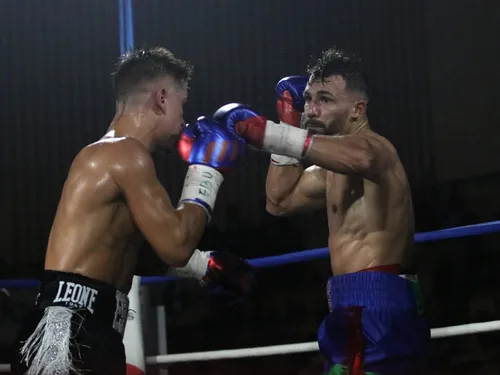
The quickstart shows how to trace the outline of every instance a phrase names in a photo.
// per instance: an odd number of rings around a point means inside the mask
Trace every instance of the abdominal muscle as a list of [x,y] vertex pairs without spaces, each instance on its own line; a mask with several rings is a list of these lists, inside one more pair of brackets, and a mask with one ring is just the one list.
[[331,268],[334,275],[356,272],[364,269],[383,265],[398,264],[402,264],[402,252],[395,249],[390,238],[390,234],[384,231],[380,231],[369,233],[344,233],[340,231],[338,232],[330,233],[328,244],[330,256]]

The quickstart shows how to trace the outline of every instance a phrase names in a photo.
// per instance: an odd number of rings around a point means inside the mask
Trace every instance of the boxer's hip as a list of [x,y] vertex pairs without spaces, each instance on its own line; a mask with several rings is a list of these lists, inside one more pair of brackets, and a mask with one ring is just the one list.
[[88,362],[98,363],[105,360],[105,365],[112,361],[125,362],[122,340],[127,319],[129,301],[128,296],[106,283],[77,274],[55,271],[45,271],[40,286],[33,310],[21,331],[19,340],[21,360],[29,369],[28,373],[67,373],[81,369],[89,370]]
[[357,374],[352,370],[358,369],[358,374],[372,373],[376,374],[411,373],[406,371],[421,365],[427,355],[430,332],[423,310],[419,283],[416,275],[398,275],[386,272],[374,271],[366,271],[336,276],[329,279],[327,287],[327,294],[330,312],[321,324],[318,335],[320,349],[332,368],[351,368],[350,374]]
[[110,328],[123,339],[129,304],[128,296],[107,283],[78,274],[58,271],[46,270],[42,276],[39,291],[34,304],[35,310],[46,310],[51,307],[63,307],[75,312],[86,321],[92,324],[100,325],[104,329]]

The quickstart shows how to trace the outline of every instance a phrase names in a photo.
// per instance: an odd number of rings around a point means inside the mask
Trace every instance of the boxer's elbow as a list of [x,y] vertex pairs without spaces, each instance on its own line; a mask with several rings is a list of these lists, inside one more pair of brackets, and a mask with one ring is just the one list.
[[270,214],[274,216],[281,217],[285,217],[290,215],[291,211],[287,205],[283,201],[281,202],[273,200],[268,197],[267,196],[266,203],[266,211]]
[[164,262],[168,265],[174,267],[183,267],[188,263],[191,254],[186,247],[178,246],[176,247],[172,247],[166,250],[162,251],[161,255]]
[[[371,144],[365,139],[361,138],[356,141],[356,143],[350,148],[351,149],[342,156],[345,157],[345,165],[341,161],[339,168],[339,172],[350,173],[359,173],[366,176],[370,176],[374,171],[376,164],[376,157],[375,152]],[[343,167],[347,167],[345,171],[341,171]],[[335,167],[331,169],[335,171]]]
[[170,235],[168,235],[164,245],[161,249],[160,255],[164,262],[170,266],[177,267],[181,267],[185,266],[188,262],[194,250],[192,245],[189,240],[187,233],[179,228],[172,231]]
[[168,263],[170,266],[175,267],[182,267],[186,266],[190,258],[190,255],[187,255],[187,251],[179,251],[178,253],[174,255]]
[[172,260],[170,265],[176,267],[184,267],[188,262],[194,250],[193,246],[187,238],[181,241],[177,242],[176,246],[172,250]]
[[283,189],[277,187],[273,185],[266,185],[266,211],[270,214],[274,216],[286,216],[288,213],[288,209],[290,198],[288,195],[284,194]]
[[358,170],[366,174],[370,174],[374,167],[375,163],[375,156],[373,151],[369,144],[364,144],[365,147],[361,147],[355,155],[354,153],[352,162]]

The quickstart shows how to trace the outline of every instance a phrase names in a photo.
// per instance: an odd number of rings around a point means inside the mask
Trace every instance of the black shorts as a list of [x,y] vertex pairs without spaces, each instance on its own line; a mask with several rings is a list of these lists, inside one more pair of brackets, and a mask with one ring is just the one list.
[[12,374],[53,374],[58,373],[80,374],[126,375],[126,361],[123,343],[123,335],[127,318],[129,301],[127,296],[108,284],[76,274],[54,271],[45,271],[33,309],[27,318],[14,345],[13,360],[11,364]]

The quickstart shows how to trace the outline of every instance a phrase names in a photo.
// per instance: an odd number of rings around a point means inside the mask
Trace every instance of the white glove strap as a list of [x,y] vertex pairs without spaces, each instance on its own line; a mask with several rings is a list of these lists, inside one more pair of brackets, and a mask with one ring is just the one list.
[[271,121],[267,121],[263,144],[264,151],[284,155],[298,159],[300,159],[303,155],[305,143],[309,132],[305,129],[301,129],[281,122],[277,124]]
[[275,154],[271,154],[271,163],[274,165],[279,166],[283,166],[298,165],[301,163],[298,159],[282,155]]
[[209,251],[201,251],[196,249],[186,265],[183,267],[169,267],[167,274],[169,276],[175,276],[185,278],[192,278],[200,280],[206,275],[211,252]]
[[206,212],[210,222],[219,188],[223,181],[223,175],[215,169],[204,165],[190,165],[187,172],[184,182],[184,186],[182,192],[179,203],[187,203],[196,204],[202,207]]

